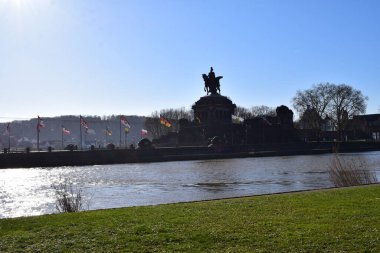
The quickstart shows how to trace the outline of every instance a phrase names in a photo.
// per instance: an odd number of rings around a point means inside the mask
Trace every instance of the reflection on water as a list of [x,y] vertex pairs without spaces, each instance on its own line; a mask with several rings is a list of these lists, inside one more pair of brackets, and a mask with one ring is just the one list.
[[[55,195],[52,186],[67,179],[71,180],[75,186],[83,189],[85,199],[89,201],[89,209],[97,209],[179,202],[222,198],[279,192],[323,188],[331,186],[326,169],[332,157],[329,153],[325,155],[305,156],[275,157],[177,162],[91,166],[0,170],[0,218],[43,214],[55,212]],[[369,153],[343,154],[346,158],[359,156],[366,160],[371,169],[375,171],[380,179],[380,152],[367,152]]]

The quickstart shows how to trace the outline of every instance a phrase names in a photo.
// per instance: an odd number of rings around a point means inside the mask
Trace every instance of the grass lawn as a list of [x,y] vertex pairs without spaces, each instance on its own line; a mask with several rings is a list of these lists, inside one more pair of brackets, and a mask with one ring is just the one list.
[[380,252],[380,185],[367,186],[295,193],[249,197],[223,200],[116,209],[66,214],[59,214],[0,220],[0,252]]

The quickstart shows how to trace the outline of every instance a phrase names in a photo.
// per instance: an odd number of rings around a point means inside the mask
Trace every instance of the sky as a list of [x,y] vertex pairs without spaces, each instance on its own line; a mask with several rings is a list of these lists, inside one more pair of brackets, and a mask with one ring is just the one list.
[[157,110],[184,107],[188,109],[201,97],[205,95],[202,74],[207,73],[212,65],[217,76],[222,75],[221,94],[230,98],[236,105],[248,108],[259,105],[274,107],[285,105],[293,109],[291,101],[297,91],[311,88],[313,84],[328,82],[338,84],[345,83],[360,91],[368,97],[367,114],[380,113],[380,14],[380,1],[376,0],[194,0],[0,0],[0,121],[5,122],[13,120],[66,115],[136,115],[147,116]]

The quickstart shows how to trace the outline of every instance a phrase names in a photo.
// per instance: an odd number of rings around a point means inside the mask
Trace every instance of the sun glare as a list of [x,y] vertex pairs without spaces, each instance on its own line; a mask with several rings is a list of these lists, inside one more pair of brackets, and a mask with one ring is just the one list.
[[27,0],[2,0],[1,2],[7,6],[15,9],[19,9],[23,7],[26,3],[27,2],[31,2]]
[[22,15],[26,10],[27,12],[29,8],[33,1],[31,0],[0,0],[0,13],[5,13],[11,16],[17,16]]
[[45,1],[39,0],[0,0],[0,8],[11,11],[18,12],[23,12],[28,11],[33,8]]
[[0,0],[0,18],[3,18],[3,20],[0,19],[3,23],[3,24],[16,31],[21,32],[25,32],[24,27],[32,22],[33,23],[38,23],[42,18],[41,12],[46,9],[49,5],[48,4],[48,0]]

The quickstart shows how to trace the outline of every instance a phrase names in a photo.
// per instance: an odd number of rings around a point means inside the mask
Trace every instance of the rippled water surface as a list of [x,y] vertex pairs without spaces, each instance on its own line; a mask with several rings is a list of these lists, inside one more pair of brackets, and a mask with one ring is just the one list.
[[[324,155],[276,157],[216,160],[134,164],[107,165],[95,166],[43,168],[21,169],[10,169],[0,170],[0,218],[36,215],[56,212],[55,207],[55,192],[52,186],[67,179],[72,181],[74,186],[83,190],[84,197],[89,209],[98,209],[189,201],[212,199],[280,192],[322,188],[332,186],[328,178],[327,167],[332,157],[331,153]],[[370,152],[366,153],[342,154],[344,158],[360,157],[365,160],[371,169],[380,177],[380,152]]]

